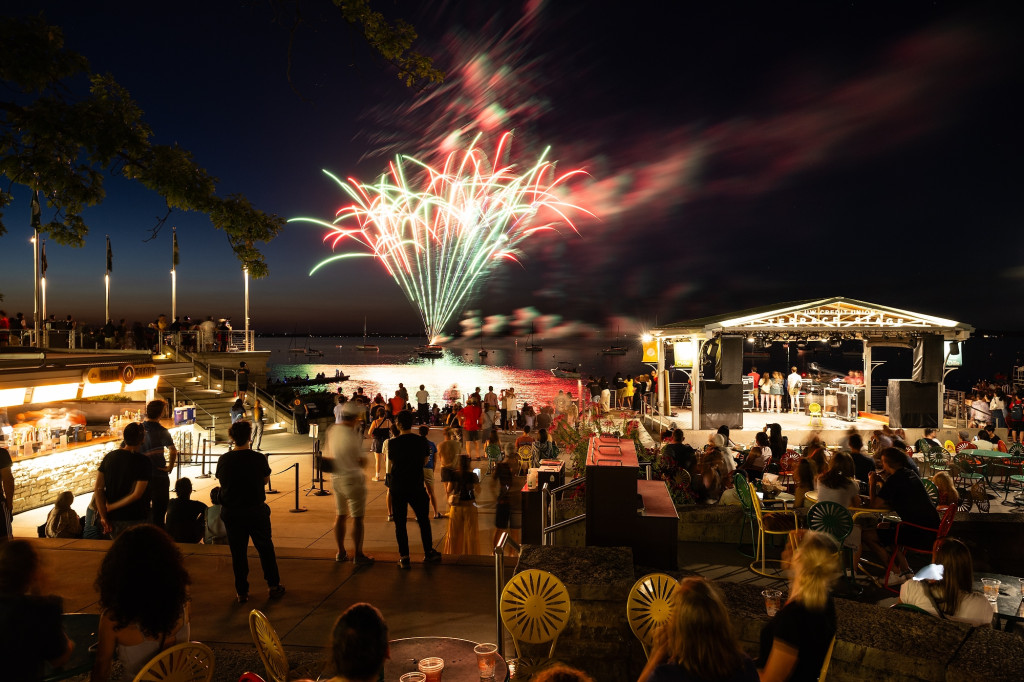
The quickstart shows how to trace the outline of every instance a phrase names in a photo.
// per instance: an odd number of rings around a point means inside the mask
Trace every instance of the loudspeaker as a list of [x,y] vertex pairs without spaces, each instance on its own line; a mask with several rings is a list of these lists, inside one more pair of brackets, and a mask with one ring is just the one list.
[[914,351],[912,380],[916,382],[931,383],[939,383],[943,380],[944,348],[942,335],[930,334],[919,338],[915,347]]
[[715,361],[715,378],[717,383],[729,385],[741,383],[743,355],[743,336],[722,336],[719,340]]
[[895,428],[937,428],[939,424],[939,386],[938,382],[926,383],[903,379],[890,379],[888,383],[887,398],[889,426]]
[[721,384],[714,382],[701,380],[700,384],[701,390],[701,399],[699,428],[703,430],[717,430],[720,425],[727,425],[731,429],[743,429],[743,395],[742,384]]

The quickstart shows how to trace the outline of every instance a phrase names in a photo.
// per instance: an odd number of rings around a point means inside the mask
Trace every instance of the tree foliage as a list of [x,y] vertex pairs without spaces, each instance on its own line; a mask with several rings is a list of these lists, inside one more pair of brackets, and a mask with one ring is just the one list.
[[[39,18],[0,18],[0,174],[6,182],[0,188],[0,236],[6,232],[2,210],[13,202],[12,185],[23,185],[39,193],[44,215],[40,230],[56,243],[82,247],[90,229],[81,215],[86,207],[100,204],[105,196],[103,182],[106,174],[121,175],[161,195],[170,210],[196,211],[207,214],[216,228],[224,232],[239,261],[257,278],[267,275],[267,266],[260,249],[281,231],[285,219],[256,209],[244,196],[232,195],[225,198],[216,195],[217,180],[196,164],[190,152],[179,147],[153,144],[152,131],[143,119],[143,113],[126,90],[110,76],[92,73],[85,58],[65,49],[62,31]],[[157,232],[167,215],[152,228]]]
[[408,87],[417,84],[441,83],[444,79],[444,74],[433,66],[432,60],[412,50],[412,45],[418,36],[413,26],[398,18],[392,25],[380,12],[372,9],[368,0],[332,0],[339,9],[344,19],[359,28],[367,42],[398,70],[398,75]]

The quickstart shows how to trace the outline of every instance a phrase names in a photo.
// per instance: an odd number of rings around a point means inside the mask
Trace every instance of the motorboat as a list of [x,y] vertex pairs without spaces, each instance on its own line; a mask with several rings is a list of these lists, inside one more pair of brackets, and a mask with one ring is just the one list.
[[419,356],[425,358],[439,358],[443,356],[444,350],[443,346],[439,345],[432,344],[424,346],[417,347],[416,351]]
[[553,376],[557,378],[578,379],[582,376],[578,366],[574,363],[565,361],[559,361],[556,367],[550,370]]
[[621,346],[613,345],[609,347],[602,350],[602,354],[607,355],[624,355],[628,352],[628,348]]

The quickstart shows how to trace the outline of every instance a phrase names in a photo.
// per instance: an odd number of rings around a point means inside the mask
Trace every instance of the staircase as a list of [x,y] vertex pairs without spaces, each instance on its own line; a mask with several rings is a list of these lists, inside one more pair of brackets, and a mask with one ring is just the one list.
[[[226,392],[213,388],[207,389],[205,384],[191,377],[180,375],[162,376],[157,390],[163,399],[170,405],[174,405],[174,400],[183,400],[196,406],[196,424],[206,431],[214,441],[222,442],[228,440],[228,430],[231,424],[230,410],[236,399],[233,392]],[[290,421],[279,426],[271,421],[272,417],[268,410],[264,430],[264,435],[284,432],[290,428]],[[250,418],[254,398],[251,392],[247,399],[247,411]]]

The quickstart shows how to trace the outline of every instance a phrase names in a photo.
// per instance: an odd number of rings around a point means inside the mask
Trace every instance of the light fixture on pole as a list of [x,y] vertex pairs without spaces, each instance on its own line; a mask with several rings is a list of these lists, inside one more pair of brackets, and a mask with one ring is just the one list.
[[244,322],[245,345],[245,349],[247,352],[251,350],[249,339],[249,273],[248,266],[243,267],[244,277],[244,297],[245,301]]

